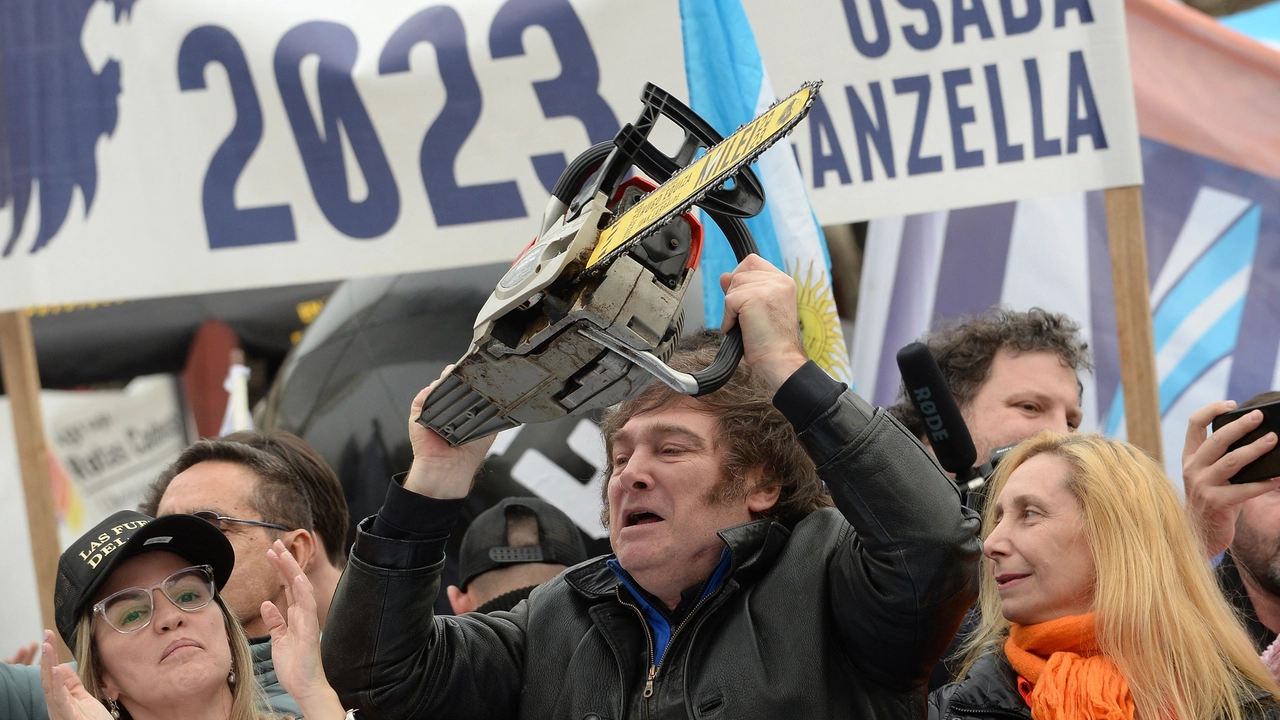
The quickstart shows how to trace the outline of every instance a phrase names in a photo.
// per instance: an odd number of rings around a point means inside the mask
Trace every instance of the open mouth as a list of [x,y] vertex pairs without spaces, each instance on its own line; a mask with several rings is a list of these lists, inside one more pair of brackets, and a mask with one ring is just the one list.
[[629,512],[623,526],[628,527],[656,523],[664,519],[651,511],[642,511]]

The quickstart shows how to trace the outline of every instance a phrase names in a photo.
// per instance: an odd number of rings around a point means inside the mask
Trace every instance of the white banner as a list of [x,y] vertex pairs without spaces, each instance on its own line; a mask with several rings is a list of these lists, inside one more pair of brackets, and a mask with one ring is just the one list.
[[889,216],[980,205],[1065,192],[1142,184],[1142,172],[1125,25],[1124,3],[1115,0],[841,0],[787,4],[748,0],[746,5],[766,66],[780,92],[809,78],[825,81],[818,103],[792,138],[818,219],[825,225]]
[[[510,260],[532,237],[551,187],[568,160],[635,117],[645,81],[686,96],[679,14],[676,0],[631,6],[610,0],[454,0],[450,3],[269,0],[141,0],[10,0],[0,7],[0,21],[30,46],[0,45],[7,119],[0,124],[0,260],[0,309],[239,289]],[[1121,3],[1083,0],[819,0],[801,5],[753,0],[746,5],[767,68],[784,94],[808,78],[827,81],[820,105],[792,139],[823,224],[1140,181]]]

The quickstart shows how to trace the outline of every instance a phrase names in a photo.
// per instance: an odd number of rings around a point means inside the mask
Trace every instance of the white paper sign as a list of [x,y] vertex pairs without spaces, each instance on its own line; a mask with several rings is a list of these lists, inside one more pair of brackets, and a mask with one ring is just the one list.
[[[150,484],[188,443],[183,427],[176,377],[169,375],[139,377],[122,390],[98,391],[41,391],[41,401],[46,436],[57,464],[51,465],[53,492],[59,518],[60,548],[65,548],[80,535],[115,511],[136,508]],[[0,396],[0,521],[12,529],[11,541],[0,547],[0,568],[4,568],[5,582],[0,584],[0,603],[7,611],[6,621],[0,624],[0,657],[9,657],[16,649],[40,638],[41,621],[22,484],[12,430],[12,414],[7,397]]]

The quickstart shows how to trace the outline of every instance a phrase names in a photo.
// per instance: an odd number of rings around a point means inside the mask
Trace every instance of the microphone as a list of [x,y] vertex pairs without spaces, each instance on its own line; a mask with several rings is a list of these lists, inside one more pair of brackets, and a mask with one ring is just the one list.
[[916,341],[902,348],[896,357],[906,392],[925,426],[925,434],[940,465],[955,476],[958,484],[965,485],[975,478],[976,449],[960,411],[935,359],[925,344]]

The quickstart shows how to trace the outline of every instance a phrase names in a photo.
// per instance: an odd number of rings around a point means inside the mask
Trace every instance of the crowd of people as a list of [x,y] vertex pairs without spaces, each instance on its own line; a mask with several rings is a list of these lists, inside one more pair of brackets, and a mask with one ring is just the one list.
[[[968,501],[929,453],[923,426],[909,402],[877,409],[808,360],[796,328],[796,289],[789,277],[753,255],[724,277],[725,325],[741,327],[745,359],[723,389],[692,399],[657,383],[607,412],[602,424],[608,459],[602,505],[613,554],[589,559],[575,525],[548,502],[511,497],[473,520],[462,542],[459,584],[445,589],[455,615],[436,614],[448,541],[492,440],[454,447],[414,421],[435,382],[412,399],[408,429],[414,464],[391,484],[380,512],[350,529],[338,478],[315,451],[289,433],[240,433],[194,444],[158,478],[139,511],[118,511],[77,540],[61,556],[55,601],[57,630],[77,662],[56,665],[53,630],[44,636],[39,666],[0,665],[0,720],[343,718],[351,712],[377,720],[427,718],[976,718],[1198,720],[1280,718],[1280,650],[1280,479],[1233,485],[1238,470],[1277,446],[1274,433],[1232,450],[1263,418],[1256,410],[1210,434],[1209,424],[1235,403],[1215,403],[1192,415],[1183,460],[1186,506],[1159,465],[1128,443],[1081,432],[1081,374],[1092,367],[1077,325],[1059,314],[997,309],[925,338],[960,406],[981,458],[1004,453],[982,494]],[[669,363],[681,371],[707,367],[715,351],[704,344],[679,351]]]

